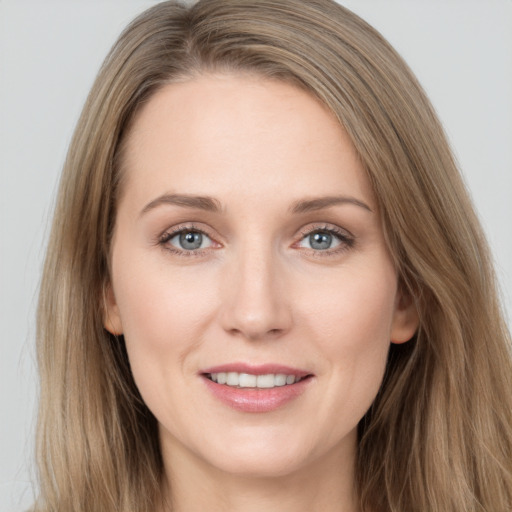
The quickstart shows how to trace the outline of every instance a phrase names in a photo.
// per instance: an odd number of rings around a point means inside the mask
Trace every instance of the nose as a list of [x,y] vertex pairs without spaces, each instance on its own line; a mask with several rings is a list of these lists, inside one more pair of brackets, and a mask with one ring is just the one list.
[[269,250],[262,249],[256,250],[253,245],[234,257],[234,262],[228,266],[223,284],[223,301],[220,316],[223,329],[231,334],[250,340],[276,339],[289,331],[292,325],[291,298],[287,292],[283,270],[278,261],[278,257]]

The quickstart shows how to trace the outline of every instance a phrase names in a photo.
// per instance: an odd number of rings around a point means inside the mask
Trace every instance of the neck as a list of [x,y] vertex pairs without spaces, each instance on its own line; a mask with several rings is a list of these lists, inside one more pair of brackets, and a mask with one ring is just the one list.
[[335,449],[310,463],[283,475],[261,476],[228,473],[212,466],[207,462],[174,445],[172,453],[172,463],[165,463],[166,477],[165,485],[168,507],[163,512],[185,512],[193,510],[208,510],[212,512],[238,511],[251,512],[309,512],[313,510],[322,510],[322,512],[359,512],[354,484],[355,442],[352,449]]

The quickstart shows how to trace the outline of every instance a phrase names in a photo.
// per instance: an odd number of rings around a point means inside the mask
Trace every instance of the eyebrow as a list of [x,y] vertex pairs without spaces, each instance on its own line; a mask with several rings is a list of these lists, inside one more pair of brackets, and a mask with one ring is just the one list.
[[322,197],[305,200],[300,200],[294,203],[291,208],[291,212],[297,214],[307,213],[339,205],[350,204],[360,207],[370,212],[374,212],[367,204],[360,200],[350,196],[325,196],[327,197]]
[[211,197],[205,196],[197,196],[178,194],[165,194],[155,199],[146,205],[141,212],[142,215],[162,205],[171,205],[194,209],[198,209],[211,212],[218,213],[222,210],[221,202]]
[[[196,196],[181,194],[165,194],[153,200],[145,206],[141,212],[142,215],[162,205],[172,205],[186,208],[197,209],[215,213],[220,213],[222,210],[222,205],[217,199],[207,196]],[[339,205],[350,204],[360,207],[372,213],[372,209],[367,204],[360,200],[349,196],[327,196],[316,198],[296,201],[291,207],[290,211],[295,214],[302,214],[320,210]]]

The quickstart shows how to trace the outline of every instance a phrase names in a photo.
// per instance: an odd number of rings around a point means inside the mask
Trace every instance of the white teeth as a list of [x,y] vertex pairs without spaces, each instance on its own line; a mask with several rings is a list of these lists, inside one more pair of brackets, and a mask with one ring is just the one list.
[[[283,374],[276,374],[275,377],[275,386],[282,386],[286,385],[286,380],[287,376]],[[289,376],[293,378],[293,381],[295,381],[295,379],[293,375]]]
[[257,387],[260,388],[273,388],[275,380],[274,375],[270,374],[265,374],[267,375],[261,375],[257,376]]
[[266,389],[288,385],[290,385],[301,380],[301,378],[294,375],[278,374],[274,374],[256,375],[244,373],[230,372],[211,373],[209,376],[211,380],[219,384],[225,384],[232,387],[249,388],[259,388]]
[[256,387],[257,383],[257,377],[254,375],[247,374],[242,372],[239,376],[239,386],[242,387]]
[[229,372],[228,371],[227,376],[226,384],[230,386],[238,386],[239,384],[239,374],[235,372]]

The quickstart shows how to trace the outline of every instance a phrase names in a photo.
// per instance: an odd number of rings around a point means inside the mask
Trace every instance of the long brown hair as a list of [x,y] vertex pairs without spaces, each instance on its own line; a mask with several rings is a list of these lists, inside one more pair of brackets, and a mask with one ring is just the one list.
[[443,132],[430,103],[408,67],[381,35],[358,17],[332,0],[203,0],[190,7],[165,1],[143,13],[123,32],[103,64],[81,115],[64,167],[42,281],[38,313],[38,354],[41,379],[41,400],[38,428],[38,461],[41,494],[35,509],[46,512],[153,511],[159,501],[163,467],[159,450],[156,421],[142,401],[131,376],[122,337],[113,337],[103,327],[103,295],[109,279],[109,248],[121,178],[120,159],[126,134],[140,105],[165,84],[209,71],[250,72],[266,78],[282,80],[309,91],[333,112],[348,133],[372,182],[382,215],[385,233],[402,285],[414,297],[420,317],[420,329],[411,343],[391,346],[385,379],[374,404],[360,423],[356,481],[363,511],[421,512],[512,511],[512,367],[509,334],[501,315],[487,246]]

